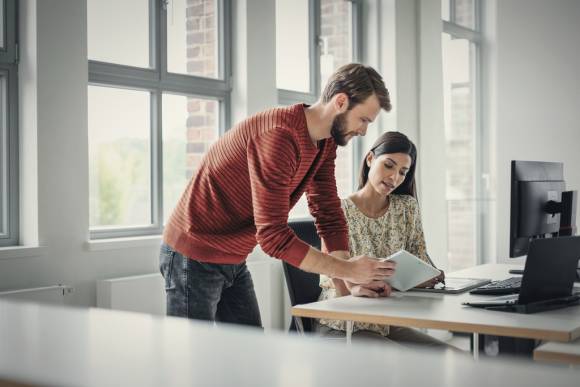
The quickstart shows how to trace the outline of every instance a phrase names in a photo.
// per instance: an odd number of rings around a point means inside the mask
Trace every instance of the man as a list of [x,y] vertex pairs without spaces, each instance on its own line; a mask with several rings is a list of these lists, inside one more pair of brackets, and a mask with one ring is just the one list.
[[[330,78],[320,100],[311,106],[299,104],[258,113],[235,126],[214,144],[202,160],[166,226],[160,257],[160,269],[165,279],[167,298],[167,314],[197,319],[261,326],[261,319],[251,277],[245,263],[247,257],[257,244],[269,255],[286,261],[302,270],[323,274],[345,281],[354,294],[369,295],[369,289],[379,292],[384,290],[383,278],[392,274],[393,265],[363,255],[349,259],[347,227],[336,189],[334,166],[337,145],[345,146],[352,137],[366,134],[367,125],[374,120],[382,109],[391,111],[390,97],[381,77],[374,69],[358,64],[350,64],[342,67]],[[310,211],[315,218],[318,232],[328,254],[321,252],[297,238],[288,225],[288,213],[305,191]]]

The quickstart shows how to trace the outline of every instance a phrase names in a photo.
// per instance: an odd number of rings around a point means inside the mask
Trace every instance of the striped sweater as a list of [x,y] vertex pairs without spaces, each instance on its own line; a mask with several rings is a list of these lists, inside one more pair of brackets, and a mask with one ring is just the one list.
[[237,264],[243,262],[258,242],[264,252],[271,256],[284,260],[298,267],[309,250],[309,245],[300,240],[288,225],[288,212],[306,191],[309,209],[316,221],[318,232],[328,251],[348,250],[347,226],[337,193],[334,170],[337,146],[332,139],[321,140],[316,147],[309,136],[303,104],[292,106],[272,109],[255,115],[239,123],[216,142],[204,157],[167,223],[164,234],[164,242],[183,255],[199,261],[223,264]]

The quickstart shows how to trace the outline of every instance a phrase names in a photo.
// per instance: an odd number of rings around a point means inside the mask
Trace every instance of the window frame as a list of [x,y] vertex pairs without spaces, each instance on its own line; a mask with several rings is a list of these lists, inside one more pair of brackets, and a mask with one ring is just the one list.
[[151,68],[143,68],[91,60],[89,60],[89,79],[88,86],[99,86],[130,89],[149,92],[151,96],[150,124],[151,166],[151,222],[150,226],[136,227],[89,227],[90,240],[153,235],[160,235],[163,231],[163,175],[162,110],[163,92],[191,97],[217,100],[219,104],[218,123],[219,136],[223,135],[230,124],[231,64],[231,25],[232,15],[231,0],[216,0],[218,23],[218,78],[209,78],[198,76],[167,72],[167,0],[149,0],[150,14],[150,32],[149,47]]
[[[320,72],[320,57],[323,43],[321,37],[321,0],[309,0],[309,58],[310,88],[309,92],[301,92],[278,88],[278,103],[285,106],[299,103],[314,104],[320,96],[321,81]],[[352,54],[353,62],[360,62],[362,59],[362,51],[363,47],[362,36],[362,32],[363,0],[342,0],[352,4],[352,13],[351,17],[352,29]],[[358,137],[352,140],[353,151],[352,162],[353,176],[351,184],[352,189],[356,189],[357,179],[356,172],[360,163],[360,159],[363,151],[363,142]],[[292,221],[302,220],[304,217],[295,217]]]
[[2,87],[0,99],[0,207],[0,247],[14,246],[19,244],[19,161],[18,118],[18,60],[17,21],[18,13],[16,0],[4,0],[3,6],[4,18],[3,22],[4,46],[0,48],[0,75],[2,79]]
[[482,1],[474,0],[474,30],[456,23],[455,0],[449,0],[450,14],[449,21],[442,19],[442,32],[447,34],[453,39],[466,39],[474,48],[474,56],[470,64],[470,71],[473,71],[473,78],[470,84],[474,91],[473,96],[474,118],[474,164],[473,168],[474,184],[474,210],[475,244],[474,248],[476,265],[483,263],[484,255],[484,243],[486,224],[485,215],[488,211],[485,198],[489,196],[487,187],[484,182],[485,176],[485,166],[488,161],[486,157],[486,151],[489,146],[489,137],[484,131],[482,119],[482,52],[483,34],[481,30],[482,22]]

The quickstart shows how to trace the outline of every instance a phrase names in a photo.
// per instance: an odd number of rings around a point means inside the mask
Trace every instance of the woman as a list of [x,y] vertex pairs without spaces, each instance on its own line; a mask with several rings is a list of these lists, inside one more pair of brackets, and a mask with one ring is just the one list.
[[[385,132],[375,143],[369,152],[365,155],[360,172],[358,191],[342,201],[342,206],[349,228],[349,248],[351,256],[365,254],[379,258],[386,257],[402,249],[406,250],[430,264],[426,249],[419,208],[416,198],[415,175],[417,156],[416,146],[403,134],[398,132]],[[366,323],[355,323],[353,328],[354,336],[378,337],[383,339],[416,344],[441,345],[445,344],[414,329]],[[321,300],[337,297],[351,293],[371,297],[385,297],[390,295],[392,289],[383,282],[351,287],[349,292],[343,281],[321,276]],[[326,335],[342,335],[345,328],[345,321],[319,320],[321,332]],[[443,271],[441,276],[418,286],[429,287],[444,279]]]

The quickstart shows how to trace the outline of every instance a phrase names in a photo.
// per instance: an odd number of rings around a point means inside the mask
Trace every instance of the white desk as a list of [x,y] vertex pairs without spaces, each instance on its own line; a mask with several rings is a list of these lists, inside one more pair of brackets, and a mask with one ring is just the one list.
[[[292,316],[345,320],[349,322],[365,322],[410,327],[440,329],[453,331],[565,342],[574,340],[580,336],[580,306],[533,314],[520,314],[486,310],[460,305],[465,301],[488,296],[478,296],[467,293],[459,294],[447,294],[410,292],[402,293],[396,292],[391,297],[374,299],[349,296],[302,305],[298,305],[292,308]],[[507,270],[521,266],[494,264],[496,265],[483,265],[449,274],[448,276],[499,279],[511,277]]]
[[78,309],[20,304],[0,300],[0,387],[16,384],[63,386],[208,386],[370,386],[380,385],[399,386],[415,386],[422,385],[460,387],[469,382],[470,387],[486,387],[503,385],[522,386],[578,386],[580,371],[556,369],[542,364],[533,366],[512,360],[485,359],[477,364],[462,354],[450,353],[444,356],[426,351],[419,352],[386,346],[345,345],[311,338],[261,333],[251,330],[216,328],[182,319],[158,317],[134,313],[94,309]]
[[565,343],[551,342],[545,343],[539,346],[535,349],[533,354],[534,360],[567,364],[574,365],[580,365],[580,340],[576,340],[573,342]]

